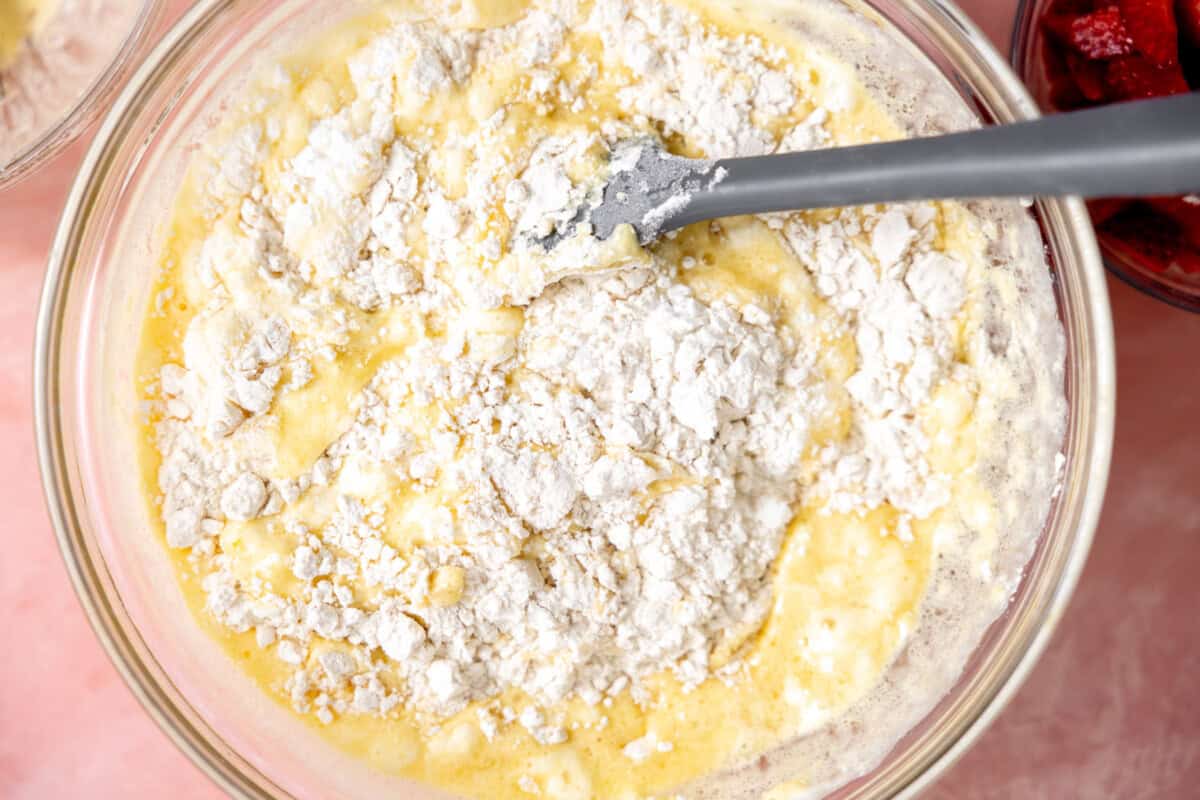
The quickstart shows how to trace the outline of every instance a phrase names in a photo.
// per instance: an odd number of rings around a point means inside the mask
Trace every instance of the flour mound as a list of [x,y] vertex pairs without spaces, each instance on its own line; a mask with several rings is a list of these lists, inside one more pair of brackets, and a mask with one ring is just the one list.
[[[419,475],[429,488],[458,498],[456,519],[429,533],[439,542],[418,549],[399,573],[379,575],[381,585],[412,600],[388,603],[366,621],[364,639],[394,657],[417,703],[441,714],[515,686],[548,705],[576,692],[595,701],[669,665],[688,684],[707,678],[713,649],[733,650],[759,626],[770,604],[768,577],[798,492],[796,471],[806,442],[806,368],[787,354],[770,325],[752,324],[728,304],[705,305],[663,273],[635,270],[606,279],[575,279],[553,287],[530,305],[515,356],[497,363],[445,360],[447,349],[424,344],[379,372],[357,426],[332,451],[345,459],[342,468],[367,473],[381,469]],[[448,568],[464,576],[460,601],[442,608],[429,607],[420,587]],[[412,430],[397,422],[414,401],[451,407],[432,431]],[[351,507],[339,524],[364,528],[361,514]],[[397,453],[392,442],[429,441]],[[358,535],[369,541],[379,534],[361,529]]]

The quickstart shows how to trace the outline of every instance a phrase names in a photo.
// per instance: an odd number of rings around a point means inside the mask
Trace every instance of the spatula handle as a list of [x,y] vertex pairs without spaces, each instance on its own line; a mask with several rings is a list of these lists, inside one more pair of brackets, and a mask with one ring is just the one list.
[[844,148],[718,161],[727,175],[709,190],[695,194],[687,208],[668,222],[670,228],[722,216],[927,199],[1080,195],[1085,197],[1169,195],[1200,191],[1200,92],[1054,115],[1023,123],[983,128],[963,133]]

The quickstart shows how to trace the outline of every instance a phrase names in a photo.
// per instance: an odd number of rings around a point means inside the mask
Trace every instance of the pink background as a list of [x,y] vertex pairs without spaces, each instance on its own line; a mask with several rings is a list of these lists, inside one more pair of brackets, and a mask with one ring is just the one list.
[[[1092,555],[1078,591],[1050,647],[1018,696],[976,747],[928,794],[934,798],[1188,798],[1200,796],[1200,443],[1200,317],[1165,307],[1110,279],[1118,346],[1119,402],[1115,455],[1108,499]],[[212,800],[222,793],[180,754],[137,705],[100,648],[81,611],[65,574],[44,507],[36,468],[31,407],[31,359],[34,319],[47,250],[66,190],[83,150],[76,144],[41,173],[0,195],[0,438],[6,453],[0,461],[0,509],[5,519],[4,548],[0,553],[0,603],[7,632],[0,658],[0,799],[31,800],[54,798]],[[1005,50],[1014,4],[1005,0],[968,0],[962,3]]]

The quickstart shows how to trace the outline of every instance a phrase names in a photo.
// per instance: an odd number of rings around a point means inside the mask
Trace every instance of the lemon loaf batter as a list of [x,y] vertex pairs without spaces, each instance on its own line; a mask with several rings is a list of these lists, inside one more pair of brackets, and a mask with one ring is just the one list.
[[[731,219],[694,226],[643,249],[628,229],[601,243],[585,227],[548,253],[534,242],[564,224],[606,176],[615,147],[648,136],[689,157],[754,155],[894,138],[904,133],[846,67],[778,28],[752,25],[714,3],[548,0],[379,9],[272,67],[210,136],[178,198],[142,353],[148,494],[198,616],[255,678],[328,737],[374,766],[474,797],[646,797],[671,791],[832,723],[871,694],[913,635],[938,559],[962,558],[995,604],[1013,588],[989,573],[1006,514],[994,484],[978,469],[998,440],[995,409],[1021,392],[996,366],[989,296],[1014,287],[996,281],[985,222],[957,204],[924,204]],[[1031,470],[1039,523],[1052,490],[1062,391],[1055,387],[1034,412],[1046,431]]]

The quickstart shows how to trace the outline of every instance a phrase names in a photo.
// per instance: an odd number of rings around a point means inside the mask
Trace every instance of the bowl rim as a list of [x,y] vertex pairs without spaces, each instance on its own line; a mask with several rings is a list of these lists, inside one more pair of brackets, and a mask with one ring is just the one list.
[[7,163],[0,163],[0,192],[13,187],[52,159],[79,136],[103,111],[104,102],[122,86],[121,79],[132,67],[146,63],[140,57],[145,54],[151,33],[156,29],[163,16],[165,0],[141,0],[140,6],[131,26],[112,57],[82,91],[52,123],[15,152]]
[[[44,497],[67,572],[88,620],[113,665],[148,714],[196,767],[233,798],[269,798],[290,796],[229,748],[218,748],[179,708],[187,702],[174,687],[152,679],[145,658],[155,659],[135,630],[132,638],[116,619],[115,598],[104,591],[108,569],[90,550],[72,490],[69,461],[64,448],[64,422],[57,378],[63,341],[64,305],[76,267],[75,259],[87,216],[109,174],[108,155],[122,140],[118,134],[154,85],[153,76],[174,62],[235,0],[199,0],[181,15],[137,67],[101,123],[72,184],[50,250],[37,317],[34,350],[34,414],[38,459]],[[1099,251],[1083,202],[1076,197],[1058,199],[1080,263],[1084,306],[1092,325],[1092,380],[1098,388],[1087,451],[1086,485],[1082,487],[1075,535],[1040,622],[1012,666],[959,730],[926,757],[919,771],[907,777],[894,796],[913,797],[934,783],[973,745],[1018,691],[1049,643],[1080,578],[1099,520],[1111,459],[1115,413],[1115,351],[1112,322]],[[950,0],[902,0],[924,23],[958,31],[968,41],[1017,117],[1037,117],[1038,108],[1010,65],[970,19]]]

